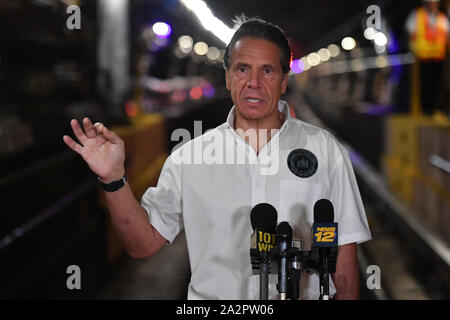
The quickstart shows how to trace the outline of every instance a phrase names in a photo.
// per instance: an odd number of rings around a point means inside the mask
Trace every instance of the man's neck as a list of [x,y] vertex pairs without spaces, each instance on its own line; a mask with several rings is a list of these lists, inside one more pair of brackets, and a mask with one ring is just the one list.
[[258,155],[261,149],[269,142],[272,136],[273,130],[279,130],[281,127],[285,119],[285,115],[281,112],[277,111],[276,116],[271,117],[257,120],[247,119],[235,113],[234,122],[234,129],[245,141],[251,145]]
[[251,119],[247,119],[235,113],[234,124],[234,129],[240,129],[245,131],[249,129],[259,130],[262,129],[270,130],[271,129],[280,129],[284,119],[284,115],[281,111],[277,111],[276,115],[267,118],[255,120]]

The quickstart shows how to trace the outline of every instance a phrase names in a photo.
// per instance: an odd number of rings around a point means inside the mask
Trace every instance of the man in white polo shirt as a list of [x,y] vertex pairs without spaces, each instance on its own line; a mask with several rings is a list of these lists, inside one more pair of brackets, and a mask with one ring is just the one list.
[[[185,144],[170,155],[163,168],[157,186],[147,190],[139,204],[124,179],[124,147],[121,139],[101,124],[93,125],[87,117],[83,121],[85,134],[76,120],[71,122],[74,133],[83,146],[64,135],[66,144],[81,155],[92,169],[100,178],[105,189],[112,220],[130,255],[134,257],[149,257],[173,239],[184,228],[186,236],[192,275],[188,291],[188,299],[257,299],[259,295],[259,280],[252,273],[249,253],[252,228],[250,222],[250,210],[258,203],[271,203],[278,211],[278,222],[288,221],[293,230],[293,236],[304,239],[306,251],[311,247],[311,229],[314,203],[321,198],[329,199],[334,206],[335,222],[339,223],[339,242],[336,270],[330,283],[330,293],[337,299],[357,299],[359,291],[359,277],[357,261],[357,244],[372,239],[351,164],[347,152],[328,132],[291,117],[288,105],[278,99],[286,91],[291,54],[287,39],[278,27],[258,19],[251,19],[241,24],[227,47],[224,59],[227,86],[234,104],[225,123]],[[319,295],[319,282],[317,273],[303,273],[300,297],[304,299],[317,299]],[[270,277],[269,299],[276,298],[276,277]]]

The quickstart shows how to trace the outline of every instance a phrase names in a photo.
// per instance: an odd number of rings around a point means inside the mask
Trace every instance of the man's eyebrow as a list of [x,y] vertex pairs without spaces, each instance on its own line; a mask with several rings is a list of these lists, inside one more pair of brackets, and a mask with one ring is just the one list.
[[[250,67],[250,64],[246,63],[247,62],[238,61],[235,63],[235,67],[242,67],[242,66],[246,67]],[[261,68],[272,68],[273,70],[274,66],[271,64],[265,64],[261,66],[263,67]]]
[[239,61],[237,61],[235,65],[237,67],[246,66],[244,67],[249,67],[251,66],[247,63]]
[[265,64],[264,63],[263,68],[272,68],[273,70],[274,66],[271,64]]

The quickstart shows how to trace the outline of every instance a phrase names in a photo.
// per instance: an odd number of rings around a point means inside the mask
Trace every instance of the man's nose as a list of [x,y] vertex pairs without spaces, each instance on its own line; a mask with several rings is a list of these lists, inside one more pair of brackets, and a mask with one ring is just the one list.
[[247,84],[248,87],[251,88],[258,88],[260,85],[259,73],[255,71],[254,71],[249,74],[249,78]]

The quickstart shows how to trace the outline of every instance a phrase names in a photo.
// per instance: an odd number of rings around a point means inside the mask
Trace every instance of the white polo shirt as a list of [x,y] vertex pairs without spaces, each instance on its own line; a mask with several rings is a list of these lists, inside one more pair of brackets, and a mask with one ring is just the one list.
[[[172,242],[181,230],[185,229],[191,269],[191,279],[188,291],[188,299],[259,299],[259,276],[252,274],[249,251],[252,231],[249,212],[256,204],[265,202],[273,205],[278,213],[278,222],[287,221],[292,227],[294,237],[303,238],[305,251],[311,248],[311,228],[313,221],[313,208],[316,201],[323,198],[331,200],[334,208],[335,220],[338,224],[338,244],[359,243],[370,240],[371,236],[355,177],[347,152],[331,134],[324,130],[291,117],[287,103],[280,100],[278,107],[285,115],[285,121],[280,130],[258,154],[233,130],[234,106],[225,123],[186,143],[171,154],[165,162],[157,186],[148,189],[142,198],[141,203],[148,213],[150,222],[165,239]],[[300,177],[290,170],[287,162],[289,154],[296,149],[308,150],[317,158],[317,169],[310,168],[308,177]],[[319,279],[317,273],[302,273],[300,299],[319,299]],[[276,299],[277,274],[272,274],[269,279],[269,299]],[[330,295],[336,292],[330,277]]]

